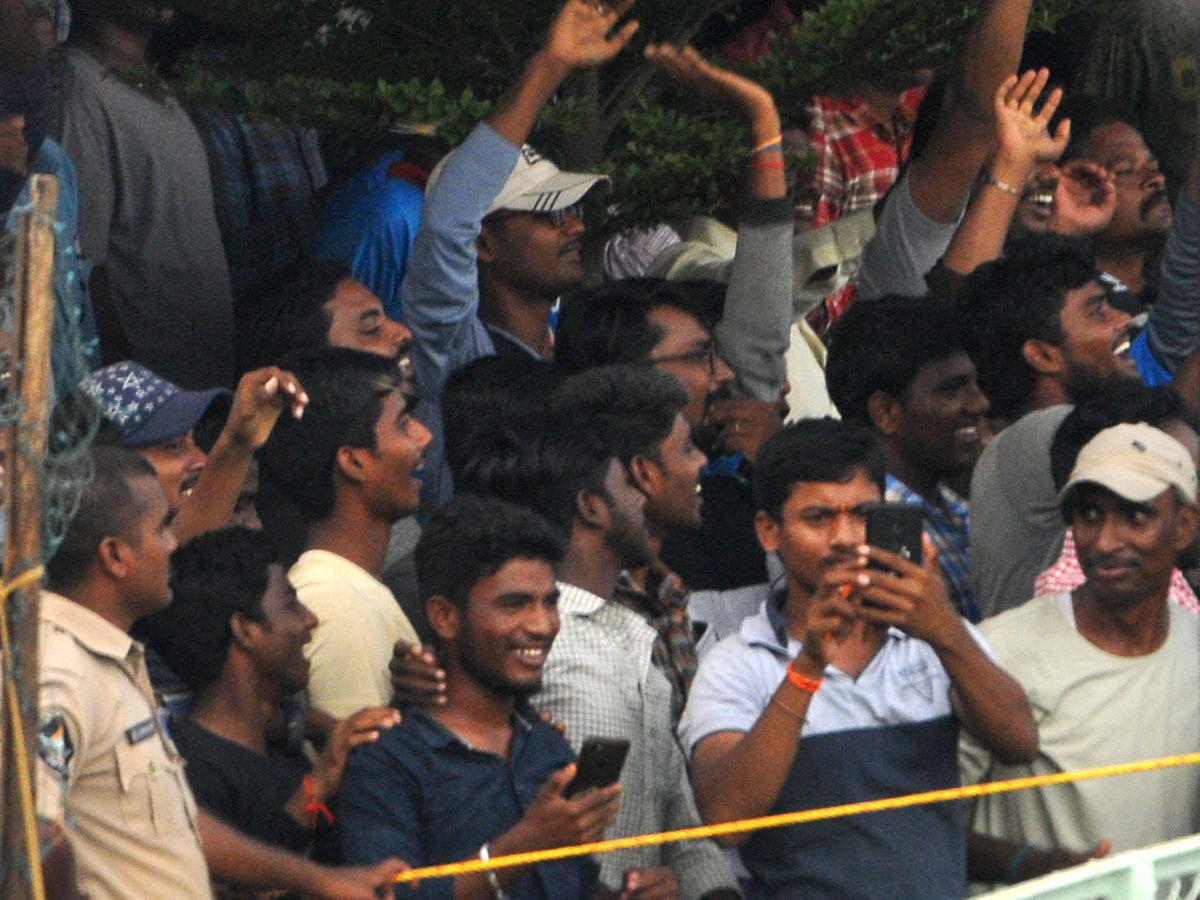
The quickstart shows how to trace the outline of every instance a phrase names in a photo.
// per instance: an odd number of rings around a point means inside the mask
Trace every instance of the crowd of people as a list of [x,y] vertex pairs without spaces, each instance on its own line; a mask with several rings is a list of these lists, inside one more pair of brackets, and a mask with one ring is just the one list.
[[[1032,0],[984,0],[952,70],[892,98],[916,120],[872,131],[875,169],[831,175],[856,139],[828,130],[880,103],[815,104],[820,140],[786,129],[769,91],[687,47],[649,44],[643,52],[665,77],[736,111],[750,136],[736,222],[697,221],[613,236],[598,275],[585,264],[585,207],[603,208],[609,176],[563,171],[526,142],[566,80],[632,51],[631,1],[566,0],[518,80],[460,145],[428,168],[393,149],[338,186],[318,216],[311,198],[325,177],[308,132],[196,112],[112,71],[143,63],[160,13],[142,0],[73,0],[67,39],[60,5],[0,0],[0,192],[15,218],[34,172],[60,177],[55,342],[81,341],[90,372],[79,384],[54,371],[60,409],[94,408],[101,420],[78,510],[46,566],[40,613],[36,796],[48,897],[118,900],[283,894],[343,900],[416,895],[445,900],[946,899],[1200,831],[1200,768],[1185,767],[696,840],[489,869],[494,857],[1030,775],[1200,751],[1200,607],[1189,571],[1200,563],[1200,238],[1197,148],[1176,197],[1133,120],[1099,98],[1065,94],[1046,69],[1019,70]],[[301,200],[234,183],[228,153],[237,140],[306,181]],[[867,521],[899,504],[919,511],[920,546],[868,544]],[[402,870],[479,858],[482,871],[392,886]],[[822,154],[815,182],[799,186],[788,162],[798,140]],[[625,754],[618,779],[593,776],[597,746]]]

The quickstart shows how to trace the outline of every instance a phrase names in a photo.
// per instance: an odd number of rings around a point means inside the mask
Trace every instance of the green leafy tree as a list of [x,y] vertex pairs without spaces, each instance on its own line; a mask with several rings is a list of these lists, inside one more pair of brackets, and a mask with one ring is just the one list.
[[[195,58],[179,70],[174,88],[189,101],[318,128],[336,166],[362,146],[402,124],[433,126],[452,144],[460,140],[518,74],[542,40],[557,4],[554,0],[458,0],[442,3],[406,0],[270,0],[185,0],[181,7],[244,37],[233,48]],[[720,212],[735,196],[744,160],[745,136],[735,119],[665,86],[639,52],[647,42],[689,42],[707,18],[728,8],[734,0],[640,0],[634,11],[642,27],[631,48],[603,70],[569,82],[534,134],[538,147],[568,167],[602,169],[614,175],[614,202],[621,212],[613,224],[647,224],[699,213]],[[775,38],[771,54],[745,71],[772,91],[786,120],[797,120],[812,94],[850,92],[860,82],[889,71],[941,65],[951,61],[979,6],[957,0],[829,0],[821,8],[803,13],[796,29]],[[1097,9],[1094,0],[1037,0],[1030,28],[1049,29],[1076,8]]]

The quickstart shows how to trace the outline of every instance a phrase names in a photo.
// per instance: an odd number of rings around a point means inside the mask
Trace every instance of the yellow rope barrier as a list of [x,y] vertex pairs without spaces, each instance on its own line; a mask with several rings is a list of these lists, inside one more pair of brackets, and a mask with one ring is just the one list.
[[428,878],[446,877],[623,849],[720,836],[906,807],[989,795],[1037,787],[1196,764],[1200,763],[1200,752],[1064,772],[970,785],[818,809],[772,815],[712,825],[695,827],[490,858],[488,862],[476,859],[403,871],[394,877],[395,882],[412,882]]
[[15,591],[23,590],[39,582],[43,573],[42,567],[38,566],[24,572],[10,582],[0,584],[0,655],[3,659],[5,692],[13,738],[12,743],[23,815],[26,847],[30,869],[32,895],[35,900],[44,900],[45,894],[42,872],[33,793],[25,733],[15,681],[8,626],[7,601]]

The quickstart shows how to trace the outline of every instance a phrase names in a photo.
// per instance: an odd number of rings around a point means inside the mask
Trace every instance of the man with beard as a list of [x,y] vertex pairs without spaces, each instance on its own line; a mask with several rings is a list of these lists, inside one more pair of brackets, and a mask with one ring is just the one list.
[[[932,542],[925,540],[923,565],[864,543],[866,506],[883,499],[884,457],[873,433],[862,426],[824,418],[787,425],[764,444],[755,473],[759,537],[767,551],[780,553],[787,585],[777,593],[763,589],[761,611],[703,658],[678,733],[691,758],[692,780],[705,822],[713,823],[956,786],[959,724],[1002,758],[1023,763],[1036,754],[1037,730],[1021,688],[993,662],[974,628],[956,613],[943,587]],[[960,807],[938,804],[734,836],[752,878],[751,897],[962,898],[966,892],[966,857]]]
[[1158,275],[1151,268],[1158,263],[1172,222],[1172,210],[1166,186],[1166,177],[1139,131],[1096,98],[1075,96],[1063,104],[1062,115],[1071,119],[1072,137],[1063,158],[1064,164],[1073,159],[1085,159],[1103,167],[1115,183],[1116,203],[1112,218],[1106,226],[1094,234],[1097,267],[1103,274],[1104,283],[1123,307],[1141,308],[1152,299]]
[[270,746],[268,739],[270,712],[279,701],[305,688],[309,669],[303,650],[318,620],[297,598],[263,533],[239,528],[211,532],[194,540],[172,555],[172,600],[168,608],[141,619],[142,632],[194,694],[188,713],[170,720],[171,735],[187,763],[186,777],[200,806],[247,837],[290,852],[276,857],[297,871],[296,881],[342,878],[361,892],[388,882],[394,869],[332,870],[302,858],[330,832],[318,811],[333,804],[350,749],[373,739],[400,719],[394,708],[365,709],[335,725],[314,765],[301,751]]
[[[530,511],[496,500],[460,495],[433,513],[416,550],[419,579],[446,676],[446,703],[433,708],[405,707],[403,721],[352,757],[342,784],[337,818],[343,855],[347,861],[372,862],[398,854],[421,866],[564,846],[599,839],[616,813],[620,784],[562,796],[575,771],[574,756],[564,738],[535,712],[527,699],[539,686],[546,661],[560,627],[554,569],[563,552],[561,539],[547,523]],[[587,856],[422,882],[412,888],[415,896],[445,900],[589,900],[601,893],[596,863]]]
[[966,501],[946,485],[944,481],[970,472],[980,448],[988,402],[976,382],[975,370],[947,308],[928,298],[887,297],[853,306],[834,325],[826,368],[828,391],[843,418],[871,427],[880,438],[887,464],[886,500],[915,504],[924,512],[924,530],[937,549],[940,571],[951,601],[959,613],[974,623],[981,617],[970,586],[969,510]]
[[[973,740],[963,740],[962,761],[965,780],[996,780],[1126,762],[1200,750],[1200,696],[1186,688],[1200,679],[1200,617],[1167,600],[1176,557],[1192,540],[1197,524],[1195,463],[1186,448],[1172,437],[1145,424],[1122,424],[1102,431],[1083,448],[1061,496],[1063,517],[1071,524],[1086,582],[1074,590],[1038,597],[983,624],[982,629],[1000,660],[1021,684],[1039,714],[1040,746],[1035,760],[1014,765],[998,760]],[[1200,825],[1200,774],[1191,766],[1124,778],[1076,782],[976,800],[970,821],[977,830],[1009,842],[1007,856],[995,868],[1020,878],[1025,843],[1083,852],[1107,838],[1118,852],[1194,833]]]
[[[672,684],[653,660],[658,633],[641,614],[613,600],[621,573],[647,566],[654,559],[643,514],[647,498],[638,488],[634,476],[621,460],[661,440],[661,426],[674,417],[667,412],[662,423],[647,428],[645,421],[621,415],[621,409],[662,405],[636,378],[611,378],[585,373],[576,384],[569,379],[548,402],[546,412],[513,420],[490,446],[481,446],[463,468],[460,488],[528,506],[543,515],[567,537],[566,553],[558,566],[561,630],[545,666],[544,682],[532,701],[562,723],[577,748],[590,735],[630,740],[625,769],[626,796],[610,836],[621,837],[699,824],[683,758],[672,733]],[[727,863],[710,841],[606,853],[600,860],[602,881],[612,890],[623,890],[645,900],[717,898],[737,890]]]
[[979,385],[990,401],[992,414],[1013,423],[1004,428],[982,453],[972,475],[972,587],[984,618],[1024,602],[1031,594],[1034,579],[1057,555],[1063,530],[1050,469],[1049,448],[1055,431],[1074,403],[1106,392],[1110,386],[1140,377],[1129,348],[1148,339],[1145,331],[1131,342],[1129,315],[1111,306],[1098,278],[1089,248],[1075,240],[1046,234],[1019,241],[1005,257],[981,266],[970,276],[958,306],[969,353],[976,366]]

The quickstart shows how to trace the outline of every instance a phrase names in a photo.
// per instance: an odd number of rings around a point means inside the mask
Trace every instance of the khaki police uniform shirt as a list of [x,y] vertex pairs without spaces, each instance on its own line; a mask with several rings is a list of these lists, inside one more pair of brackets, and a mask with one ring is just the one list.
[[199,839],[195,804],[183,772],[183,761],[162,728],[140,645],[102,617],[60,595],[44,592],[41,596],[40,635],[40,716],[37,803],[39,815],[62,824],[75,854],[79,890],[90,900],[212,900],[211,886]]

